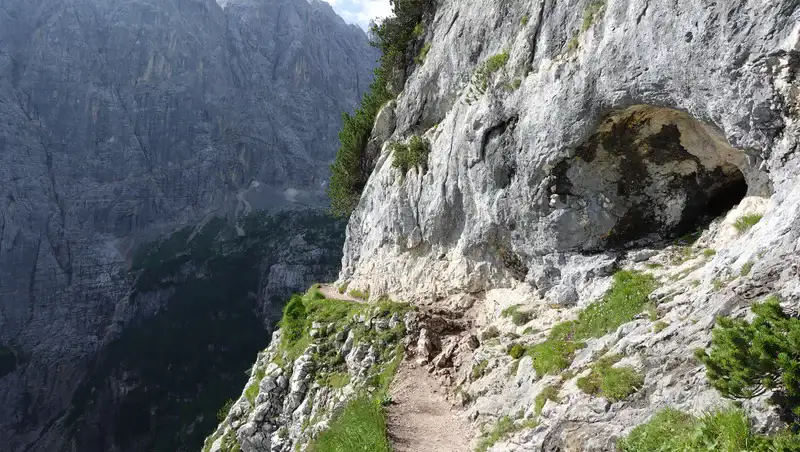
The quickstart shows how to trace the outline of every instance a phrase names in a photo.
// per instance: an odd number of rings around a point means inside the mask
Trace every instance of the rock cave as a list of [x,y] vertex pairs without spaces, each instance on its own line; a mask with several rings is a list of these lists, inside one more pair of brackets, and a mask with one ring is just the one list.
[[607,115],[600,123],[595,133],[576,149],[573,156],[560,162],[554,167],[551,177],[549,204],[559,217],[559,223],[566,221],[581,225],[585,232],[582,251],[594,251],[611,248],[625,248],[656,244],[704,226],[733,207],[754,190],[749,182],[753,179],[757,190],[764,190],[761,174],[749,164],[747,155],[729,144],[719,131],[675,109],[638,105]]

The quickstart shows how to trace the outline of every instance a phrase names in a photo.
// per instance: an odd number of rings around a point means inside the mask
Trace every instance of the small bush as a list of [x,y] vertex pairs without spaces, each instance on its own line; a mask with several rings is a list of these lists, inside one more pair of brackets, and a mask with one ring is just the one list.
[[750,229],[762,219],[762,215],[758,214],[746,214],[739,218],[734,222],[734,226],[740,233],[744,233]]
[[531,313],[527,311],[520,311],[521,305],[515,305],[504,309],[501,313],[501,317],[507,318],[510,317],[513,324],[517,326],[521,326],[526,324],[531,321],[532,317]]
[[424,33],[424,25],[420,22],[415,25],[415,26],[412,32],[413,36],[416,38],[422,37]]
[[605,4],[606,3],[602,0],[598,1],[595,1],[588,5],[583,14],[583,20],[581,30],[583,32],[587,31],[592,26],[601,10],[602,10]]
[[558,394],[560,390],[560,386],[547,386],[536,396],[534,409],[536,416],[539,416],[544,406],[548,400],[558,403],[560,400]]
[[482,341],[486,341],[490,339],[496,338],[500,336],[500,332],[498,328],[496,326],[492,325],[493,326],[490,326],[485,330],[481,333],[481,339]]
[[425,44],[424,44],[420,51],[418,55],[415,59],[415,63],[418,65],[422,65],[424,62],[431,48],[431,43],[427,43]]
[[403,175],[411,168],[421,167],[424,173],[427,169],[427,165],[428,155],[430,151],[430,146],[427,140],[425,140],[415,135],[410,138],[408,145],[396,142],[391,145],[391,149],[393,153],[393,161],[392,166],[399,169]]
[[800,421],[800,319],[787,316],[780,306],[778,299],[773,296],[761,303],[754,304],[752,309],[756,316],[752,322],[722,317],[718,319],[717,325],[712,334],[711,351],[698,350],[696,356],[707,368],[706,375],[713,386],[727,397],[742,399],[756,397],[768,391],[774,391],[772,401],[781,407],[786,418],[794,422]]
[[528,14],[524,14],[521,19],[521,21],[520,21],[522,26],[526,26],[528,24],[529,20],[529,16]]
[[351,289],[348,294],[352,297],[358,299],[365,300],[369,299],[369,291],[362,291],[358,289]]
[[621,357],[617,355],[612,355],[601,359],[594,365],[589,375],[578,379],[576,383],[579,389],[590,395],[598,395],[604,397],[610,401],[614,402],[622,400],[635,392],[642,386],[644,381],[642,375],[637,372],[631,367],[622,367],[618,368],[612,367],[614,363],[618,362]]
[[234,403],[234,399],[228,399],[225,403],[217,412],[217,418],[218,422],[222,423],[226,418],[232,407]]
[[509,349],[508,354],[514,359],[519,359],[524,355],[527,350],[526,347],[523,346],[519,344],[513,344]]
[[750,261],[745,263],[742,267],[740,271],[740,275],[743,276],[748,276],[751,271],[754,265],[754,262]]
[[337,289],[340,294],[342,294],[346,293],[348,286],[349,282],[345,282],[337,288]]
[[479,362],[473,365],[471,373],[471,378],[473,381],[481,378],[484,374],[489,364],[488,360],[484,359]]
[[800,438],[785,431],[774,436],[764,436],[753,433],[744,412],[737,409],[722,410],[713,412],[698,418],[674,409],[668,408],[657,414],[648,422],[633,429],[629,435],[618,442],[618,449],[623,452],[661,452],[684,451],[706,452],[775,451],[795,451],[800,447]]
[[703,254],[706,258],[710,258],[714,256],[716,253],[717,252],[713,249],[709,249],[704,249]]
[[348,452],[352,451],[391,452],[391,448],[387,435],[386,419],[383,407],[378,400],[373,400],[367,397],[363,396],[353,400],[337,415],[331,421],[328,429],[320,433],[309,445],[308,450],[314,452]]
[[662,331],[667,327],[670,325],[665,322],[661,321],[659,321],[654,323],[653,328],[654,333],[658,333]]

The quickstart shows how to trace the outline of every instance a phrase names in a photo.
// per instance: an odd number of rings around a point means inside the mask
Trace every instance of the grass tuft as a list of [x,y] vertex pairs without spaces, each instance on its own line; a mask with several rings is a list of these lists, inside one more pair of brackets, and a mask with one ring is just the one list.
[[584,346],[583,340],[600,337],[613,331],[621,325],[631,321],[647,306],[649,294],[657,287],[657,281],[650,275],[634,271],[620,271],[615,274],[612,286],[602,299],[587,306],[579,315],[576,321],[563,322],[554,326],[545,342],[530,347],[529,352],[533,360],[533,365],[539,375],[558,373],[569,366],[576,351]]
[[327,430],[323,431],[309,444],[308,451],[315,452],[351,452],[358,451],[381,452],[391,452],[391,447],[387,435],[385,411],[381,403],[366,396],[361,396],[348,403],[342,411],[332,419]]
[[754,265],[754,262],[750,261],[745,263],[742,267],[740,271],[740,275],[743,276],[748,276],[751,271]]
[[754,214],[746,214],[740,217],[734,222],[734,226],[739,233],[743,233],[749,230],[761,220],[763,216],[759,214]]
[[630,367],[622,367],[616,368],[612,366],[622,358],[618,355],[613,355],[600,359],[593,367],[589,375],[578,379],[576,383],[579,389],[590,395],[598,395],[604,397],[610,401],[615,402],[623,400],[638,390],[643,385],[644,381],[643,376]]
[[601,11],[605,5],[605,2],[601,0],[595,1],[589,4],[585,10],[584,10],[582,23],[581,30],[583,32],[587,31],[593,24]]
[[560,401],[558,394],[560,390],[560,385],[555,386],[547,386],[536,396],[535,401],[534,411],[536,416],[539,416],[544,406],[548,400],[553,401],[557,403]]
[[800,449],[800,437],[784,431],[773,436],[758,435],[753,432],[744,412],[738,409],[732,409],[715,411],[698,418],[671,408],[667,408],[657,414],[648,422],[633,429],[630,434],[618,442],[618,449],[623,452],[687,451],[704,452],[775,451],[791,451]]
[[529,419],[516,423],[510,416],[504,416],[498,420],[489,432],[482,436],[475,449],[476,452],[485,452],[496,443],[500,440],[507,437],[520,430],[534,428],[539,424],[534,420]]
[[511,318],[512,323],[517,326],[521,326],[526,324],[532,320],[532,313],[525,311],[521,311],[520,309],[523,305],[515,305],[504,309],[501,313],[501,317],[507,318]]

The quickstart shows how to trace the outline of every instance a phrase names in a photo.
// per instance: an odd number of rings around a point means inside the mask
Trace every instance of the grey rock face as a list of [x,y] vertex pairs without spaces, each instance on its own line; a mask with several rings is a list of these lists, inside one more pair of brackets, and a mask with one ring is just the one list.
[[[349,225],[341,278],[373,293],[408,291],[408,295],[444,295],[453,290],[478,291],[487,285],[509,285],[515,279],[548,279],[544,292],[566,283],[564,261],[582,261],[588,252],[655,243],[704,221],[745,196],[786,198],[796,173],[796,122],[797,10],[793,2],[777,2],[764,9],[760,3],[743,1],[710,8],[682,2],[675,8],[697,23],[681,21],[672,6],[633,1],[608,1],[587,30],[582,30],[584,2],[563,5],[448,1],[440,4],[424,40],[434,43],[423,65],[413,72],[391,113],[397,117],[391,141],[422,133],[432,142],[427,174],[412,170],[401,181],[386,146]],[[506,50],[510,58],[503,68],[488,77],[486,93],[482,93],[473,75],[485,60]],[[674,18],[666,27],[663,18]]]
[[[124,269],[137,245],[179,225],[194,222],[210,212],[232,216],[256,210],[323,204],[327,167],[336,149],[341,112],[353,110],[370,80],[376,56],[361,29],[344,23],[325,2],[296,0],[245,0],[228,2],[224,9],[212,0],[121,1],[113,0],[3,0],[0,4],[0,250],[0,344],[15,351],[15,370],[0,379],[0,441],[12,450],[61,450],[59,445],[39,448],[35,443],[59,428],[53,421],[67,409],[73,391],[86,374],[88,364],[99,347],[133,317],[156,311],[160,300],[132,309],[124,304],[130,285]],[[302,284],[306,281],[274,281],[273,286]],[[293,273],[286,266],[272,273],[276,277]]]
[[[609,286],[609,276],[620,268],[652,272],[663,286],[652,295],[660,325],[643,314],[610,334],[589,340],[564,377],[536,375],[527,356],[515,363],[506,353],[512,341],[505,334],[452,361],[469,363],[458,368],[457,384],[470,395],[469,418],[489,428],[500,417],[521,412],[541,425],[524,429],[489,449],[495,451],[613,451],[617,439],[668,405],[696,414],[728,403],[710,385],[691,351],[708,345],[715,319],[721,315],[746,316],[750,304],[775,292],[794,313],[800,303],[797,274],[800,237],[800,140],[800,8],[795,1],[758,2],[745,0],[716,4],[607,0],[596,14],[583,17],[591,1],[553,2],[441,1],[423,39],[433,44],[423,64],[412,73],[392,110],[396,126],[381,126],[381,133],[394,130],[383,142],[383,152],[349,224],[340,282],[369,290],[371,295],[430,301],[467,293],[479,294],[477,320],[513,335],[524,346],[541,342],[555,323],[574,318],[580,308],[600,297]],[[626,356],[624,363],[644,373],[644,386],[627,400],[615,403],[583,393],[574,383],[605,350]],[[412,170],[400,178],[387,144],[421,134],[432,143],[426,173]],[[671,245],[677,236],[698,226],[705,232],[688,256]],[[761,429],[773,428],[776,414],[768,406],[755,402],[746,407]],[[534,316],[526,326],[512,326],[500,312],[519,303]],[[547,401],[540,416],[532,412],[537,394],[558,381],[560,402]],[[504,67],[480,80],[478,68],[493,55],[508,54]],[[737,231],[734,222],[746,214],[765,215],[750,232]],[[472,382],[469,369],[482,362],[485,374]]]

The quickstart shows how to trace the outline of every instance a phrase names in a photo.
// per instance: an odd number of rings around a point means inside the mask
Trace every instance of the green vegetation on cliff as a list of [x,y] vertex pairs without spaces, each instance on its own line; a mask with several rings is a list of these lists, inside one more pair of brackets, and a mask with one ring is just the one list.
[[577,320],[559,323],[552,328],[546,341],[528,348],[533,361],[533,365],[539,375],[558,373],[570,365],[576,351],[584,346],[583,340],[604,336],[623,324],[632,321],[636,315],[642,312],[647,304],[649,295],[657,286],[656,280],[648,274],[632,271],[619,271],[614,275],[612,286],[602,299],[587,306],[579,315]]
[[630,434],[619,442],[618,449],[623,452],[667,452],[682,451],[705,452],[762,452],[795,451],[800,450],[800,437],[784,432],[774,436],[762,436],[754,433],[744,412],[737,409],[715,411],[698,418],[674,409],[668,408],[657,414],[648,422],[633,429]]
[[371,31],[374,38],[373,45],[380,49],[382,54],[379,67],[375,71],[375,76],[368,92],[363,96],[361,105],[352,116],[346,113],[343,114],[343,127],[339,135],[341,144],[331,169],[331,178],[327,192],[331,200],[331,211],[338,216],[349,216],[355,207],[372,170],[374,156],[366,155],[366,147],[378,112],[384,104],[395,97],[401,87],[389,86],[399,78],[404,79],[413,59],[414,42],[420,39],[422,27],[420,23],[424,14],[430,8],[431,0],[393,0],[393,15],[372,27]]
[[800,423],[800,319],[788,316],[783,310],[777,297],[771,296],[762,303],[753,304],[752,308],[755,318],[751,321],[721,317],[712,333],[712,342],[710,351],[698,350],[697,357],[707,366],[707,376],[712,385],[727,397],[738,399],[752,398],[772,390],[772,402],[781,407],[785,421]]

